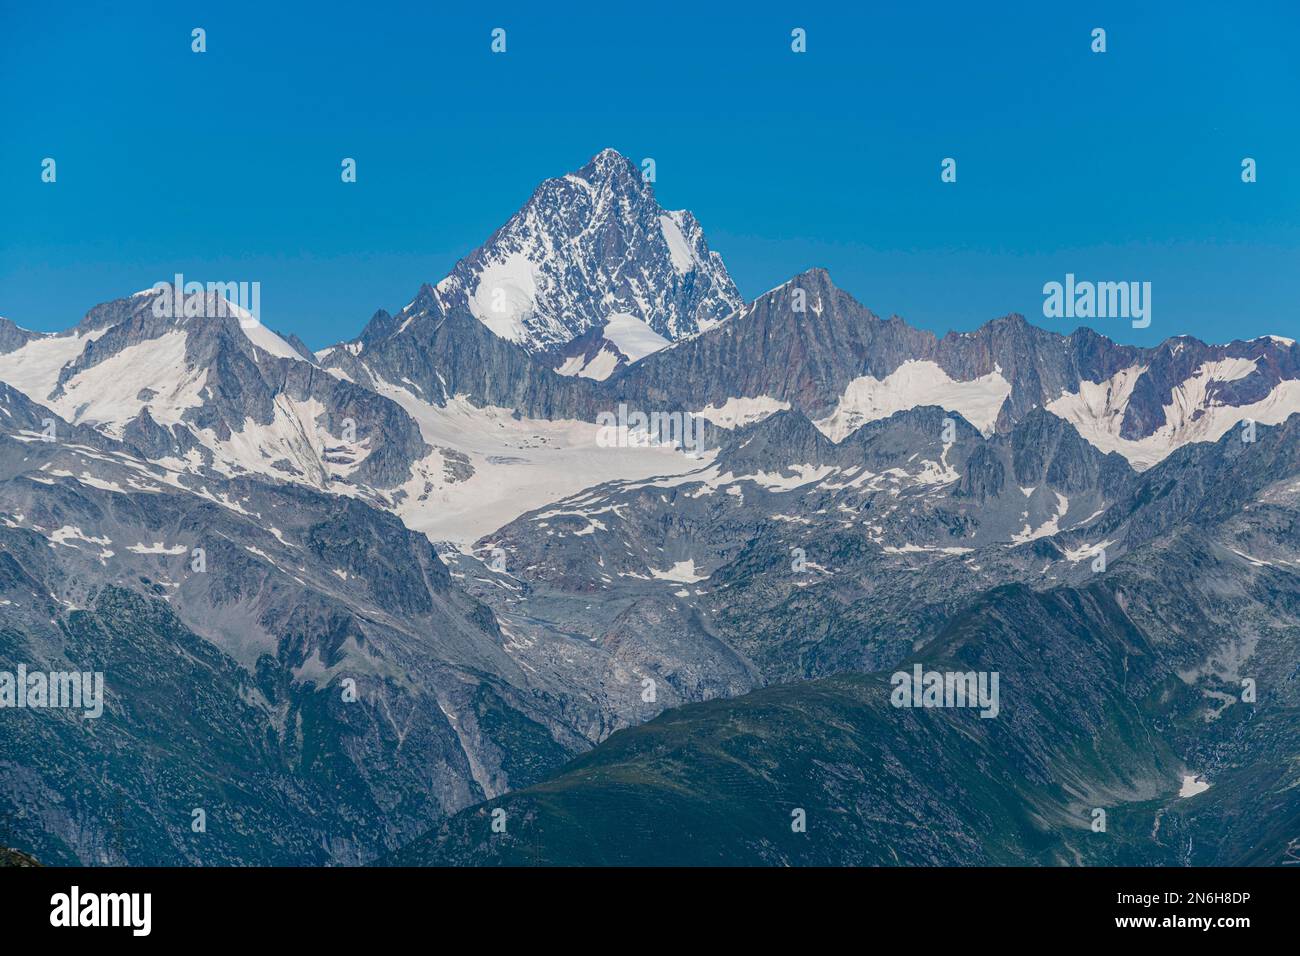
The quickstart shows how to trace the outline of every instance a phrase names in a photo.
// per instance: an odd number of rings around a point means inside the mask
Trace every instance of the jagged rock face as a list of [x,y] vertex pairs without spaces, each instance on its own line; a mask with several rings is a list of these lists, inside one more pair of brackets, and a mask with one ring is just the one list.
[[932,354],[934,337],[896,320],[882,321],[833,284],[825,270],[812,270],[747,305],[720,326],[634,364],[609,384],[631,396],[672,397],[698,408],[724,402],[731,397],[764,396],[793,404],[812,418],[821,418],[851,379],[866,373],[891,371],[908,358]]
[[721,422],[715,411],[731,402],[750,403],[757,417],[784,406],[801,410],[834,440],[840,440],[865,422],[920,405],[935,404],[964,416],[983,432],[1008,431],[1036,409],[1044,408],[1075,425],[1084,439],[1104,451],[1122,453],[1136,467],[1145,469],[1189,441],[1212,441],[1245,418],[1275,425],[1300,408],[1300,346],[1275,336],[1211,346],[1190,338],[1173,339],[1152,350],[1119,345],[1085,328],[1065,336],[1030,325],[1018,314],[995,320],[970,333],[949,333],[940,340],[897,319],[881,320],[836,286],[822,269],[814,269],[767,293],[718,326],[615,373],[605,387],[629,401],[653,402],[671,399]]
[[371,388],[402,387],[411,390],[420,401],[440,406],[457,396],[465,396],[475,403],[511,409],[531,418],[594,420],[604,403],[590,380],[559,375],[519,347],[498,337],[474,318],[464,306],[444,305],[445,297],[426,285],[409,308],[399,315],[400,325],[389,336],[365,334],[356,348],[336,347],[321,354],[321,364]]
[[814,465],[837,464],[852,456],[847,449],[835,444],[813,425],[802,412],[790,410],[784,410],[727,436],[717,458],[720,469],[737,474],[779,470],[797,462]]
[[[187,296],[175,314],[154,314],[155,293],[149,292],[97,306],[77,328],[61,335],[33,337],[0,358],[34,401],[48,403],[59,415],[127,442],[154,459],[170,461],[177,469],[230,476],[256,473],[324,488],[375,496],[377,490],[402,484],[414,463],[428,453],[415,423],[396,405],[371,391],[323,371],[302,347],[220,308],[213,294]],[[185,316],[186,304],[197,314]]]
[[1104,455],[1081,438],[1075,428],[1068,423],[1040,409],[1033,409],[1006,437],[998,436],[997,444],[1010,445],[1015,483],[1021,487],[1037,487],[1045,484],[1068,494],[1104,489],[1113,500],[1131,480],[1133,472],[1121,455],[1113,454]]
[[[1112,540],[1111,555],[1126,553],[1171,533],[1183,526],[1200,528],[1218,525],[1239,512],[1257,510],[1256,502],[1290,502],[1299,490],[1287,477],[1300,474],[1300,415],[1293,415],[1280,426],[1259,428],[1255,441],[1245,442],[1233,431],[1214,443],[1196,443],[1177,450],[1157,466],[1124,487],[1114,506],[1087,528],[1090,540]],[[1061,547],[1070,547],[1080,539],[1076,533],[1061,536]],[[1291,531],[1289,520],[1274,530]]]
[[436,286],[446,302],[463,306],[498,335],[533,352],[560,345],[620,313],[635,315],[664,337],[676,340],[712,326],[740,306],[742,301],[718,254],[709,250],[699,224],[688,211],[664,211],[655,200],[653,189],[630,160],[607,148],[577,172],[542,183],[525,206]]
[[34,338],[39,338],[38,334],[19,327],[8,319],[0,317],[0,355],[19,348]]

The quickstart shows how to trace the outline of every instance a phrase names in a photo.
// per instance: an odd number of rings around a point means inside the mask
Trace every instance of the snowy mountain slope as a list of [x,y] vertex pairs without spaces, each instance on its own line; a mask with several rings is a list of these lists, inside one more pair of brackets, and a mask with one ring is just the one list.
[[842,438],[863,423],[926,404],[937,404],[976,423],[982,431],[1007,431],[1036,408],[1046,408],[1075,425],[1083,436],[1103,451],[1119,451],[1137,468],[1147,468],[1188,442],[1212,441],[1246,419],[1274,425],[1300,409],[1300,347],[1277,335],[1213,346],[1182,336],[1150,349],[1119,345],[1086,328],[1065,336],[1033,326],[1017,314],[994,320],[974,331],[937,337],[895,318],[882,320],[834,285],[824,270],[813,269],[766,293],[713,328],[615,372],[604,389],[631,403],[648,396],[669,396],[723,428],[746,424],[787,407],[801,410],[832,438]]
[[1122,453],[1138,468],[1149,467],[1179,447],[1194,442],[1213,442],[1246,420],[1269,425],[1279,424],[1300,409],[1300,379],[1281,379],[1255,401],[1251,395],[1241,397],[1240,403],[1232,401],[1234,396],[1225,393],[1232,384],[1248,378],[1263,378],[1257,358],[1236,357],[1203,361],[1188,378],[1171,386],[1168,403],[1162,405],[1164,421],[1149,434],[1138,437],[1124,434],[1135,391],[1150,367],[1132,366],[1101,382],[1080,381],[1078,391],[1064,393],[1046,405],[1048,410],[1071,422],[1097,447]]
[[424,402],[407,388],[382,382],[376,386],[380,394],[399,404],[419,425],[425,442],[434,449],[431,454],[415,463],[409,480],[391,492],[392,507],[409,527],[423,532],[433,540],[465,547],[526,512],[604,481],[670,475],[697,468],[700,462],[671,447],[601,447],[599,426],[579,420],[550,420],[523,418],[510,409],[479,406],[459,396],[440,406]]
[[[560,375],[521,347],[495,336],[462,306],[444,304],[438,290],[426,286],[396,318],[380,313],[357,341],[322,351],[319,361],[329,374],[363,387],[399,406],[420,427],[428,452],[413,461],[407,474],[382,490],[382,498],[409,523],[436,540],[465,546],[524,512],[603,480],[670,474],[696,467],[699,463],[680,452],[660,447],[601,447],[597,415],[614,407],[590,378]],[[627,333],[628,323],[617,323],[615,337],[633,353],[654,344],[644,325],[639,336]]]
[[[235,310],[228,318],[161,318],[153,316],[148,293],[92,310],[96,319],[65,335],[30,338],[0,357],[0,377],[70,421],[94,427],[174,471],[225,477],[257,476],[365,499],[397,514],[435,540],[467,544],[524,512],[598,481],[676,473],[698,463],[666,448],[598,448],[597,399],[581,384],[554,374],[517,347],[495,337],[461,307],[448,322],[426,286],[406,327],[363,347],[323,352],[324,371],[284,340]],[[611,341],[636,356],[664,342],[631,316],[609,322]],[[538,417],[517,414],[528,407],[528,376],[537,376]],[[465,351],[466,361],[439,364]]]
[[[89,423],[179,470],[285,479],[373,501],[437,540],[467,545],[525,513],[602,482],[677,475],[699,467],[694,459],[660,448],[601,448],[595,441],[594,417],[621,404],[653,410],[690,407],[722,429],[746,425],[787,407],[815,414],[817,427],[834,441],[894,413],[936,403],[990,435],[1043,407],[1072,423],[1095,447],[1122,452],[1144,468],[1190,440],[1213,440],[1248,414],[1264,424],[1284,418],[1295,406],[1295,347],[1272,339],[1213,347],[1182,338],[1145,353],[1084,332],[1060,338],[1013,317],[943,341],[893,320],[881,322],[815,271],[778,288],[717,328],[671,347],[633,316],[619,316],[585,334],[603,356],[617,352],[616,371],[607,380],[560,376],[426,285],[398,318],[379,312],[358,341],[321,352],[325,375],[296,348],[253,322],[154,318],[146,294],[97,307],[77,329],[59,336],[25,336],[0,359],[0,375],[70,420]],[[1015,532],[1027,540],[1047,534],[1058,503],[1048,496],[1045,515],[1029,514]],[[1175,379],[1159,426],[1145,409],[1162,395],[1151,383]],[[1125,438],[1139,412],[1153,422],[1150,436]],[[805,291],[809,309],[797,314],[789,303],[794,289]],[[1090,383],[1086,375],[1115,368],[1110,385]],[[1035,403],[1057,381],[1061,397]]]
[[[696,584],[734,560],[764,528],[781,527],[813,554],[821,537],[850,533],[887,563],[895,557],[909,568],[945,555],[966,555],[991,546],[1013,547],[1089,523],[1122,494],[1135,474],[1120,456],[1100,454],[1066,422],[1039,409],[1008,433],[985,436],[964,420],[933,405],[909,409],[866,424],[835,444],[799,411],[784,411],[740,430],[694,470],[642,480],[619,480],[596,485],[525,515],[478,544],[503,547],[526,580],[566,588],[617,593],[627,578]],[[952,442],[942,440],[944,418],[953,421]]]
[[670,346],[670,342],[651,329],[647,324],[633,316],[625,314],[615,314],[604,326],[596,326],[562,346],[548,353],[551,359],[549,363],[559,374],[603,381],[619,369],[636,362],[647,356]]
[[1010,394],[1011,386],[997,365],[992,372],[966,382],[953,380],[936,362],[925,360],[907,360],[882,380],[869,375],[853,379],[846,387],[832,414],[815,424],[833,440],[840,441],[864,423],[886,418],[895,412],[925,405],[936,405],[959,414],[986,434],[992,432],[1003,404]]
[[[64,719],[4,721],[0,741],[24,768],[0,790],[0,810],[23,807],[24,835],[49,860],[108,862],[196,861],[189,849],[168,838],[173,799],[210,807],[213,789],[235,788],[220,801],[256,825],[224,828],[205,851],[204,862],[360,863],[447,812],[530,781],[616,728],[653,715],[612,651],[529,621],[502,623],[464,591],[422,535],[365,502],[255,475],[231,478],[171,468],[88,426],[57,422],[57,440],[45,441],[43,427],[54,413],[0,384],[0,664],[70,661],[109,673],[103,735]],[[72,782],[109,764],[113,782],[90,792]],[[113,819],[126,820],[142,835],[120,846],[109,839]],[[483,572],[499,590],[523,590],[507,573]],[[175,734],[175,714],[185,713],[187,733]],[[356,682],[355,706],[348,705],[348,681]]]
[[366,494],[405,481],[412,463],[426,453],[415,425],[399,408],[370,391],[323,372],[297,348],[223,299],[219,306],[214,295],[186,297],[190,316],[154,315],[154,292],[148,291],[95,308],[75,329],[63,334],[34,337],[0,356],[0,377],[72,423],[89,424],[178,469],[229,476],[257,474],[273,479],[297,481],[344,494]]
[[435,287],[446,303],[467,305],[471,313],[496,334],[533,352],[555,347],[620,314],[635,316],[664,338],[675,340],[712,326],[742,303],[719,255],[709,250],[700,226],[688,211],[663,211],[654,198],[653,189],[630,160],[607,148],[576,172],[541,183],[526,205]]

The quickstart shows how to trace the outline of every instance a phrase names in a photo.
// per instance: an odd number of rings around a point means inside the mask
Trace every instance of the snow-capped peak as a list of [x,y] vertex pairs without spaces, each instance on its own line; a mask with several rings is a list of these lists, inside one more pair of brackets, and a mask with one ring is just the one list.
[[598,185],[603,181],[611,179],[621,179],[631,182],[641,178],[633,162],[613,148],[606,147],[601,150],[573,175],[593,185]]
[[699,224],[688,211],[665,211],[655,199],[653,188],[633,162],[613,149],[604,149],[576,172],[544,181],[523,208],[436,286],[443,301],[453,308],[459,302],[498,336],[535,352],[553,349],[620,314],[634,317],[662,338],[677,340],[715,324],[743,303],[719,256],[708,248]]

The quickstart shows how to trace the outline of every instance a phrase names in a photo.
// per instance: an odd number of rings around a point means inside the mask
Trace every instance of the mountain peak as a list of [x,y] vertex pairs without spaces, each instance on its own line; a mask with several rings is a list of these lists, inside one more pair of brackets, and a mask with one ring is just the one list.
[[641,178],[634,162],[614,149],[608,147],[601,150],[588,161],[575,175],[593,184],[613,178],[628,180],[637,180]]
[[793,296],[795,290],[801,290],[805,293],[821,294],[819,293],[838,291],[827,270],[822,267],[811,267],[796,275],[759,296],[745,308],[751,309],[764,302],[778,302]]
[[700,225],[689,212],[663,210],[634,163],[613,149],[603,149],[577,172],[542,182],[527,203],[479,248],[459,262],[451,274],[436,285],[440,301],[449,309],[462,302],[471,314],[498,336],[534,352],[553,350],[620,314],[634,317],[665,338],[676,341],[721,321],[743,303],[719,256],[708,248]]
[[833,281],[826,268],[819,266],[815,266],[807,269],[795,276],[791,281],[797,283],[804,282],[808,282],[832,286],[834,285]]

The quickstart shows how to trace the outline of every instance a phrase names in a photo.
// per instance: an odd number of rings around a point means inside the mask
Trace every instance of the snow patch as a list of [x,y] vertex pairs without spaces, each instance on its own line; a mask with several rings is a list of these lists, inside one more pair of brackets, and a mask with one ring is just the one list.
[[50,393],[54,388],[61,368],[80,356],[87,344],[103,334],[102,330],[86,335],[51,335],[32,339],[16,350],[0,355],[0,380],[19,390],[35,402],[46,404]]
[[668,340],[654,331],[650,326],[640,319],[627,313],[616,313],[611,315],[605,326],[602,335],[608,340],[632,363],[667,347],[671,344]]
[[659,215],[659,223],[670,253],[673,268],[679,275],[684,275],[692,270],[695,264],[695,257],[681,230],[678,220],[681,212],[672,212]]
[[470,312],[499,337],[515,343],[524,343],[529,337],[522,319],[533,310],[538,290],[537,273],[534,263],[523,253],[511,253],[499,262],[488,263],[479,274],[477,285],[469,298]]
[[276,357],[300,361],[304,361],[304,357],[281,337],[259,322],[247,322],[241,321],[240,326],[245,335],[255,346]]
[[683,561],[676,562],[672,567],[665,571],[649,568],[651,574],[654,578],[682,583],[695,583],[707,579],[708,575],[697,573],[693,558],[689,558]]
[[1069,507],[1069,498],[1058,492],[1054,492],[1056,499],[1056,513],[1037,528],[1032,530],[1027,522],[1021,532],[1012,537],[1013,542],[1019,544],[1056,534],[1060,530],[1059,525],[1060,520],[1067,514]]
[[178,545],[174,547],[167,547],[163,542],[155,542],[150,545],[139,543],[127,547],[127,551],[137,554],[156,554],[177,555],[185,553],[188,549],[186,545]]
[[[36,340],[21,349],[0,358],[0,380],[6,380],[74,424],[93,424],[112,437],[120,438],[125,427],[145,407],[156,422],[165,426],[179,422],[186,409],[201,405],[207,374],[206,369],[191,369],[186,362],[187,333],[174,329],[155,339],[135,343],[67,380],[58,399],[51,399],[61,364],[53,364],[59,357],[69,355],[75,342],[78,355],[87,338]],[[33,356],[34,365],[28,366],[24,354],[33,344],[59,342],[58,346],[46,345]],[[16,357],[21,361],[16,378],[9,378],[3,362]],[[139,398],[145,388],[154,393],[150,399]]]
[[934,405],[959,414],[986,435],[991,434],[1002,404],[1011,393],[1011,384],[1003,377],[999,368],[984,376],[968,381],[953,380],[937,363],[927,360],[908,360],[883,379],[865,375],[849,382],[833,413],[814,424],[833,441],[840,442],[864,423],[886,418],[898,412],[925,405]]
[[1103,452],[1119,452],[1139,471],[1148,469],[1185,444],[1215,441],[1247,418],[1265,425],[1278,425],[1300,409],[1300,380],[1282,380],[1264,399],[1248,405],[1228,406],[1209,396],[1214,383],[1240,380],[1256,371],[1255,359],[1231,358],[1203,363],[1191,377],[1173,389],[1170,404],[1164,406],[1165,423],[1149,436],[1139,439],[1122,438],[1121,429],[1136,383],[1147,368],[1136,366],[1121,371],[1102,383],[1082,381],[1078,392],[1065,392],[1047,405],[1047,410],[1071,423],[1085,439]]
[[1092,558],[1114,545],[1115,541],[1108,539],[1096,544],[1086,544],[1074,549],[1068,549],[1064,552],[1066,559],[1072,563],[1078,563]]
[[693,413],[722,428],[733,429],[762,420],[782,410],[787,410],[791,407],[789,403],[766,396],[756,397],[734,397],[717,406],[711,404]]
[[607,349],[603,349],[577,372],[578,376],[595,380],[602,381],[609,377],[616,369],[618,365],[617,355]]

